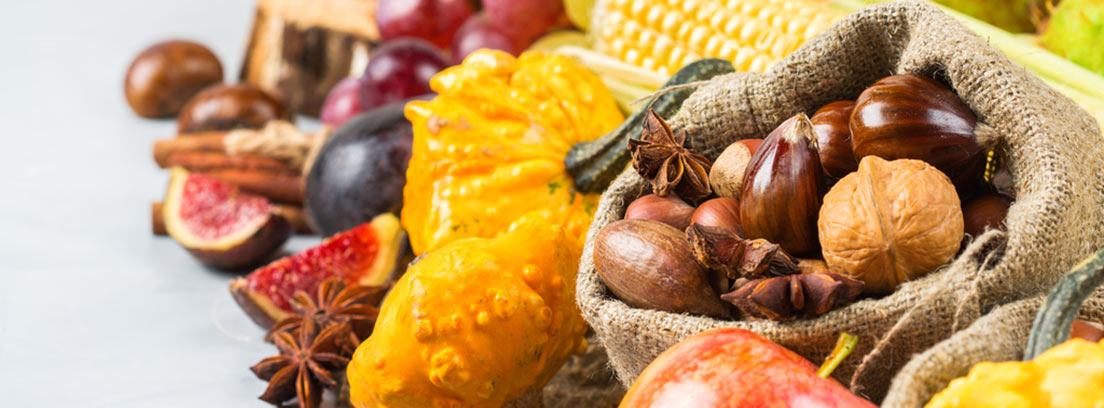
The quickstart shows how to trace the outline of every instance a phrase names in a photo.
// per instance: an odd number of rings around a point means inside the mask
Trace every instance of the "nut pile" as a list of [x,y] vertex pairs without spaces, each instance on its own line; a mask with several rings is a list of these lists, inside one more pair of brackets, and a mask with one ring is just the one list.
[[901,284],[932,272],[953,260],[965,241],[989,229],[1001,229],[1011,201],[986,180],[993,172],[992,150],[997,138],[948,87],[935,79],[913,75],[894,75],[876,82],[854,100],[829,103],[809,117],[802,112],[786,120],[762,140],[743,140],[730,144],[713,163],[683,146],[685,130],[673,130],[653,111],[644,119],[642,138],[629,144],[635,170],[651,182],[652,192],[629,204],[624,219],[605,226],[596,237],[594,259],[597,271],[612,293],[630,306],[724,318],[784,320],[822,315],[864,296],[881,296],[892,292]]

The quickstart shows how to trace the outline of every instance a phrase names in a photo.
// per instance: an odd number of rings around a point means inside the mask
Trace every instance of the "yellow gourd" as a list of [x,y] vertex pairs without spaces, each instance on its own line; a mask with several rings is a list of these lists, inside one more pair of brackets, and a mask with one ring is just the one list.
[[473,238],[457,240],[425,255],[405,272],[384,301],[373,334],[359,346],[347,369],[351,401],[357,408],[380,407],[498,407],[524,393],[529,387],[543,387],[570,354],[581,352],[587,346],[583,336],[587,329],[574,302],[575,276],[582,243],[556,224],[547,222],[549,212],[528,213],[496,238]]
[[1104,345],[1079,339],[1073,339],[1047,350],[1031,361],[994,363],[984,362],[975,365],[966,377],[955,379],[927,404],[925,408],[984,408],[988,407],[1013,408],[1025,407],[1039,408],[1060,407],[1067,408],[1104,406]]
[[460,65],[446,69],[432,78],[430,86],[438,95],[429,101],[417,101],[406,104],[405,114],[414,126],[413,150],[407,173],[402,220],[415,253],[421,254],[460,238],[473,237],[494,237],[522,215],[533,210],[547,210],[552,223],[566,226],[571,234],[581,238],[590,222],[599,195],[577,193],[562,161],[573,144],[598,138],[620,124],[623,118],[612,96],[599,78],[567,57],[532,50],[516,58],[500,51],[482,50],[472,54]]

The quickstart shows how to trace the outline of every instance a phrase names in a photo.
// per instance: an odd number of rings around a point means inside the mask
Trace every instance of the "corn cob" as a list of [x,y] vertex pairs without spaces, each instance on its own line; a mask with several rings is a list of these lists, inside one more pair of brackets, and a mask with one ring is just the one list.
[[803,43],[846,14],[820,0],[598,0],[595,6],[592,32],[597,50],[633,65],[655,71],[667,76],[693,61],[709,57],[730,60],[739,71],[763,71],[772,63],[786,56]]

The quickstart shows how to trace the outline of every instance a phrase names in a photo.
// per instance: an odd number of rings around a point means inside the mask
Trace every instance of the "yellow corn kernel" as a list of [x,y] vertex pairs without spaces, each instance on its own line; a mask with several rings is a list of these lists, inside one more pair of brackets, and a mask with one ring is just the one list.
[[732,61],[739,71],[762,71],[843,16],[843,12],[833,8],[824,0],[596,0],[595,12],[598,30],[596,50],[637,66],[664,73],[673,72],[687,64],[701,58],[722,58]]

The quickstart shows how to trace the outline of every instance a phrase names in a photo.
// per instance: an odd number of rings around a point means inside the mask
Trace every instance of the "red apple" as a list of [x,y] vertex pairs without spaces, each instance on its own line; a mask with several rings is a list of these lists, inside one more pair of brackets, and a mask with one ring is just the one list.
[[782,406],[796,408],[810,407],[827,408],[857,407],[874,408],[874,404],[855,395],[835,381],[817,376],[817,367],[797,354],[747,330],[731,328],[723,328],[700,333],[684,340],[664,352],[643,371],[633,384],[620,404],[620,408],[653,407],[724,407],[729,408]]

